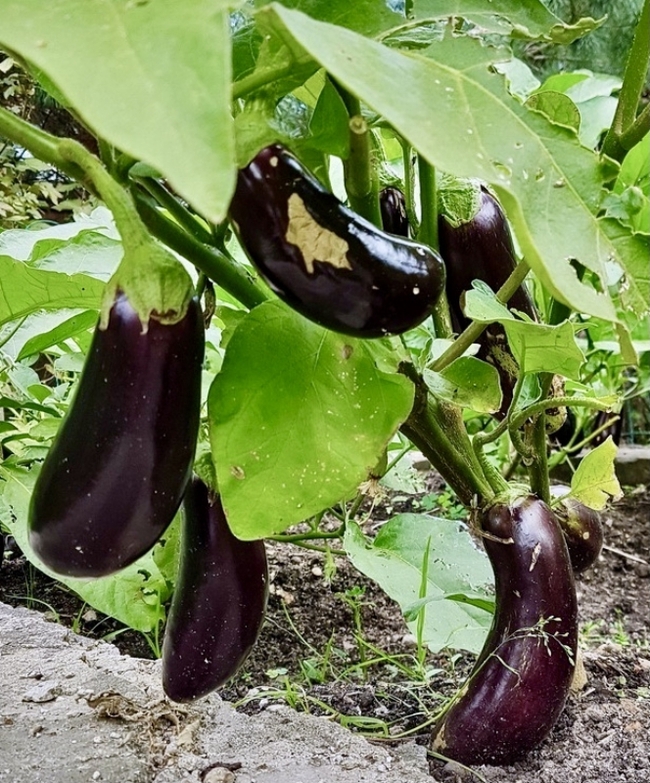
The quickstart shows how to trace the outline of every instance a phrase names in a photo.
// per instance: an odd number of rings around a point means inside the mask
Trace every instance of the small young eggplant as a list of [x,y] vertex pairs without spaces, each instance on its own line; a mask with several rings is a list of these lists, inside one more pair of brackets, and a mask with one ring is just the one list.
[[184,526],[182,535],[180,567],[164,637],[162,661],[164,691],[173,701],[186,702],[202,697],[223,684],[234,675],[251,651],[258,637],[264,616],[268,594],[267,560],[263,541],[241,541],[230,532],[219,495],[212,496],[207,486],[199,478],[194,478],[188,487],[184,501]]
[[409,237],[409,224],[404,195],[397,187],[388,186],[380,191],[379,199],[383,230],[388,233],[399,236]]
[[266,281],[280,298],[306,317],[332,330],[363,338],[402,333],[418,325],[430,314],[444,287],[445,271],[441,258],[428,247],[384,232],[353,212],[322,187],[316,178],[290,153],[278,144],[264,149],[239,173],[235,193],[230,206],[230,217],[243,248]]
[[154,544],[172,520],[182,500],[191,471],[199,425],[201,369],[205,334],[198,300],[192,298],[184,318],[168,326],[151,318],[145,329],[126,296],[118,292],[105,329],[97,326],[73,401],[43,465],[32,495],[29,520],[31,545],[41,560],[55,572],[72,577],[102,577],[126,566],[145,553]]
[[431,750],[464,764],[508,764],[525,755],[548,735],[565,704],[574,669],[577,646],[577,602],[573,575],[565,542],[557,521],[549,507],[536,497],[527,496],[510,503],[497,502],[483,513],[481,518],[485,547],[495,573],[496,589],[496,610],[492,627],[472,673],[449,708],[433,727]]
[[[604,535],[602,521],[599,513],[571,497],[568,497],[552,509],[562,528],[567,545],[571,563],[574,573],[582,573],[592,566],[596,561],[602,549]],[[569,493],[569,488],[563,485],[553,485],[551,489],[551,497],[560,498]]]

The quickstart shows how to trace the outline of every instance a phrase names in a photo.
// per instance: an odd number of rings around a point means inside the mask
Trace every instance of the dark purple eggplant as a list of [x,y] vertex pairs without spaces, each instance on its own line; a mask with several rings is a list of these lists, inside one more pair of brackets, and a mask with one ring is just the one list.
[[547,505],[532,495],[508,503],[497,502],[480,516],[485,548],[495,573],[496,609],[492,627],[472,673],[455,700],[433,727],[431,750],[464,764],[509,764],[525,755],[547,736],[564,706],[573,674],[577,647],[577,602],[573,574],[565,541],[556,518]]
[[[482,187],[480,209],[471,220],[458,226],[452,226],[442,214],[438,220],[440,252],[447,268],[446,291],[455,331],[463,331],[471,323],[462,312],[461,303],[463,294],[472,288],[472,280],[480,280],[486,283],[496,292],[506,281],[517,265],[512,236],[504,213],[495,197]],[[537,310],[526,287],[522,284],[508,302],[509,307],[525,313],[533,320],[538,320]]]
[[[498,202],[486,189],[481,188],[481,201],[479,210],[471,220],[458,226],[452,226],[441,214],[438,221],[439,235],[439,248],[447,269],[446,292],[454,331],[461,333],[471,322],[463,313],[461,306],[464,293],[472,288],[472,280],[480,280],[486,283],[496,292],[515,269],[517,264],[512,237],[505,215]],[[498,416],[503,418],[510,405],[519,370],[518,366],[508,346],[505,331],[499,323],[489,324],[478,340],[480,348],[478,357],[494,365],[499,374],[503,396],[502,406]],[[525,313],[533,320],[538,320],[537,310],[526,287],[522,284],[508,302],[508,307]]]
[[244,541],[237,539],[230,530],[219,495],[212,495],[207,487],[199,478],[194,478],[188,487],[184,501],[184,521],[179,572],[164,637],[162,661],[163,665],[163,688],[173,701],[185,702],[200,698],[223,684],[235,674],[251,651],[258,637],[264,616],[268,593],[268,575],[264,541]]
[[32,495],[29,520],[31,546],[49,568],[66,576],[93,577],[107,575],[130,564],[151,548],[175,516],[190,477],[199,424],[201,371],[204,341],[201,309],[196,299],[191,300],[185,318],[169,326],[151,318],[145,329],[126,296],[119,292],[112,307],[106,328],[96,328],[74,399],[42,467]]
[[[568,549],[572,567],[575,573],[582,573],[592,566],[597,560],[602,548],[604,536],[601,516],[597,511],[586,506],[574,498],[568,497],[553,508],[564,534]],[[569,488],[563,485],[553,485],[551,489],[551,497],[558,498],[568,494]]]
[[383,230],[387,233],[405,237],[409,237],[409,223],[406,208],[404,194],[397,188],[390,186],[380,190],[379,199]]
[[306,317],[332,330],[363,338],[402,333],[418,325],[430,314],[444,287],[445,271],[441,258],[428,247],[384,232],[356,214],[320,185],[319,181],[289,152],[277,144],[262,150],[238,175],[236,190],[230,206],[230,217],[243,248],[268,284],[281,299]]

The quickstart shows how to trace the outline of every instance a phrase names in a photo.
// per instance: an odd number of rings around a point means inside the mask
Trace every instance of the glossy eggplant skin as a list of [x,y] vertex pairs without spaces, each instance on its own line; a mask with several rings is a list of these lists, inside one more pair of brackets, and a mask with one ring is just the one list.
[[[461,298],[464,292],[472,289],[472,280],[480,280],[486,283],[496,292],[506,281],[517,265],[512,236],[504,213],[495,197],[485,189],[481,187],[481,204],[479,210],[472,220],[457,227],[453,226],[441,214],[438,223],[440,252],[447,268],[446,291],[455,330],[460,332],[471,323],[464,315],[461,308]],[[508,307],[526,313],[532,320],[538,320],[536,308],[526,287],[521,285],[508,302]]]
[[379,199],[383,230],[387,233],[405,237],[409,237],[409,224],[404,195],[397,187],[388,186],[380,191]]
[[508,764],[525,755],[548,735],[565,704],[573,674],[577,645],[577,602],[573,575],[565,542],[557,521],[548,506],[534,496],[527,496],[510,503],[497,503],[482,514],[484,544],[495,573],[496,589],[496,610],[492,626],[474,669],[455,701],[434,726],[431,745],[432,750],[466,765],[489,764]]
[[44,563],[59,574],[80,577],[101,577],[125,567],[149,550],[172,520],[182,500],[191,471],[199,425],[201,371],[204,343],[204,329],[198,300],[191,300],[185,317],[174,325],[165,325],[151,318],[144,333],[140,319],[124,294],[118,292],[105,330],[97,326],[74,398],[40,472],[32,496],[29,521],[31,546]]
[[319,183],[290,152],[279,145],[273,145],[262,150],[238,175],[236,190],[230,206],[230,217],[242,246],[262,276],[278,296],[304,316],[332,330],[363,338],[402,333],[418,325],[429,315],[444,288],[445,270],[439,255],[428,247],[384,232],[349,209]]
[[[504,213],[495,197],[481,187],[481,202],[479,210],[472,220],[457,227],[453,226],[441,215],[438,223],[440,252],[447,268],[446,289],[453,329],[460,334],[471,322],[462,312],[461,305],[463,294],[472,288],[472,280],[480,280],[486,283],[496,292],[505,282],[517,265],[512,236]],[[480,349],[478,357],[494,365],[499,374],[503,397],[502,406],[496,417],[503,419],[510,405],[518,374],[518,366],[509,348],[503,327],[498,322],[489,325],[478,339]],[[538,320],[537,310],[527,288],[522,284],[509,301],[508,307],[525,313],[533,320]]]
[[[594,565],[598,558],[602,549],[604,537],[604,530],[600,514],[595,510],[590,508],[573,498],[567,498],[553,508],[562,529],[567,545],[572,567],[575,573],[582,573]],[[569,488],[563,485],[553,485],[551,489],[551,497],[556,498],[561,497],[569,492]]]
[[163,642],[163,688],[173,701],[186,702],[200,698],[223,684],[235,674],[253,648],[262,625],[268,596],[268,575],[264,541],[240,541],[230,531],[219,495],[212,496],[207,486],[198,478],[194,478],[188,487],[184,501],[184,523],[179,571]]

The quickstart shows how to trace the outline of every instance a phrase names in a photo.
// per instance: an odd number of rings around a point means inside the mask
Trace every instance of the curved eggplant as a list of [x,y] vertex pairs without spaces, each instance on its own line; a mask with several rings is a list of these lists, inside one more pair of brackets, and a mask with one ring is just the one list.
[[267,560],[263,541],[241,541],[230,532],[219,495],[211,496],[209,489],[200,479],[194,478],[188,487],[184,501],[184,523],[179,573],[164,637],[162,660],[164,691],[173,701],[184,702],[200,698],[223,684],[234,675],[251,651],[258,637],[264,616],[268,594]]
[[409,237],[409,223],[407,214],[404,194],[396,187],[388,186],[380,191],[379,198],[380,209],[382,221],[382,227],[385,232],[398,236]]
[[230,217],[244,250],[275,293],[293,308],[308,318],[332,330],[363,338],[402,333],[418,325],[430,314],[444,287],[445,271],[441,258],[428,247],[384,232],[353,212],[322,187],[292,154],[278,144],[264,149],[239,173],[235,193],[230,206]]
[[565,704],[574,669],[577,646],[577,602],[573,575],[565,542],[558,523],[548,506],[534,496],[527,496],[510,503],[496,503],[481,516],[485,547],[494,570],[496,583],[496,610],[492,627],[473,671],[454,702],[433,727],[431,750],[464,764],[509,764],[526,754],[547,736]]
[[[575,573],[581,573],[593,566],[601,552],[604,538],[603,526],[600,514],[595,510],[590,508],[573,498],[568,497],[552,509],[562,528],[567,545],[572,567]],[[569,488],[563,485],[553,485],[551,489],[551,496],[555,498],[561,497],[569,492]]]
[[201,370],[205,334],[198,300],[191,300],[185,317],[174,325],[165,325],[151,318],[145,330],[125,294],[119,293],[110,311],[107,327],[96,329],[75,396],[38,476],[31,501],[29,520],[31,546],[44,563],[58,573],[69,576],[86,577],[105,576],[128,565],[152,547],[174,517],[190,477],[199,424]]

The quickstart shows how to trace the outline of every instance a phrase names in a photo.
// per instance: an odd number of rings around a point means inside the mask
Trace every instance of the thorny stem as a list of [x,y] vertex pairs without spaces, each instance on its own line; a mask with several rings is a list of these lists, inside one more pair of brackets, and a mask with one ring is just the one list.
[[602,153],[620,162],[628,150],[644,136],[644,128],[650,123],[650,110],[642,112],[637,119],[636,114],[640,98],[644,88],[650,55],[650,0],[645,0],[636,29],[626,68],[614,118],[603,144]]
[[612,406],[595,399],[579,398],[567,396],[560,396],[542,400],[529,406],[525,409],[517,414],[510,422],[510,430],[518,430],[525,424],[526,420],[550,408],[566,406],[575,407],[584,407],[596,410],[607,411],[611,409]]
[[[532,430],[530,434],[530,451],[532,458],[528,468],[529,477],[532,491],[536,496],[546,503],[550,503],[550,487],[548,467],[548,447],[546,429],[546,408],[537,415],[532,424]],[[543,400],[548,402],[548,395],[552,385],[553,377],[552,373],[542,373],[539,377]]]
[[[473,344],[487,327],[487,323],[474,321],[466,328],[452,344],[433,364],[431,368],[435,371],[440,371],[464,354],[467,349]],[[523,282],[529,271],[529,266],[522,260],[495,295],[501,303],[507,303]]]

